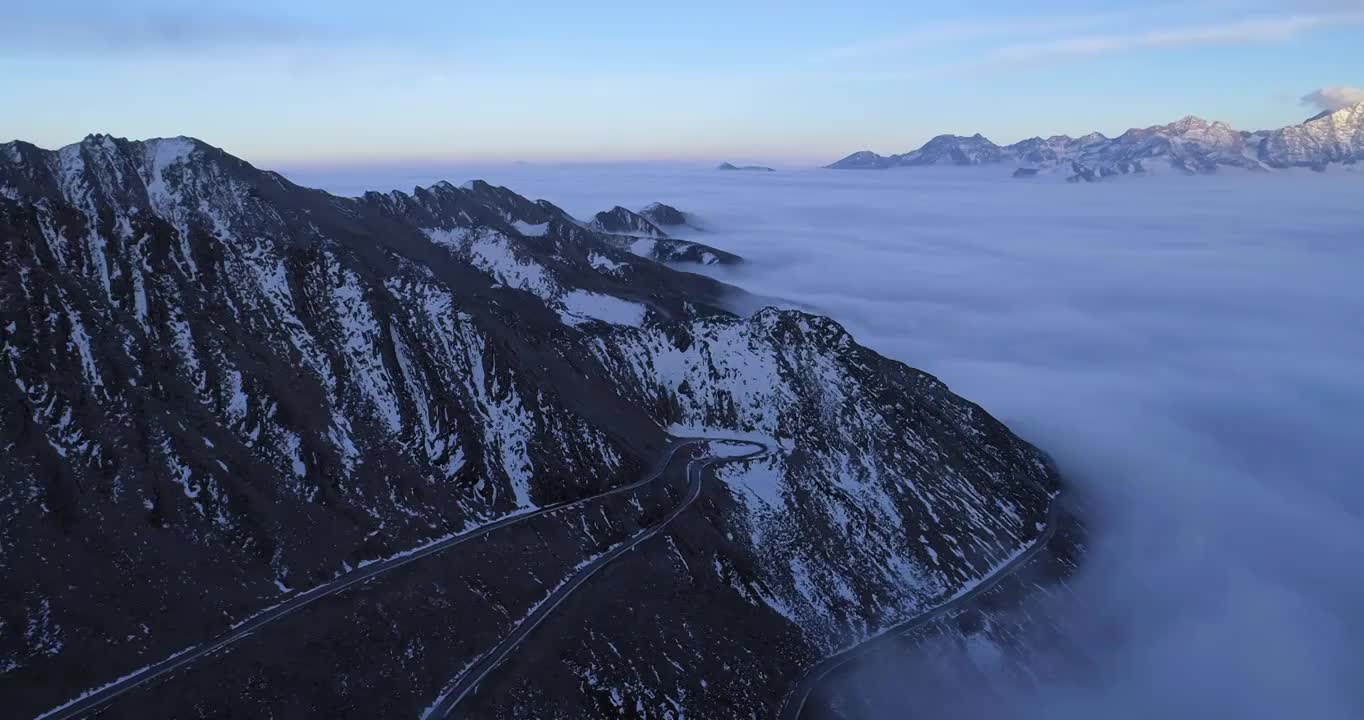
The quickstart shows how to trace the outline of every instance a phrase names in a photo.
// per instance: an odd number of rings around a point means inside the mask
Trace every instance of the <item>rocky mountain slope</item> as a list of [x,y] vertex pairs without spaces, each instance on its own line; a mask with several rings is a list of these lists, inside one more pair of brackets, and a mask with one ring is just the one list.
[[686,213],[671,206],[655,202],[641,210],[640,214],[658,227],[691,227],[699,230],[693,218]]
[[[467,701],[476,717],[656,717],[769,715],[798,671],[833,649],[936,604],[1005,563],[1040,534],[1060,481],[1045,456],[932,377],[874,354],[826,318],[772,308],[744,318],[726,310],[735,289],[659,262],[738,262],[719,249],[672,239],[650,218],[618,207],[583,223],[553,205],[480,182],[343,198],[301,187],[192,138],[129,141],[98,135],[53,152],[17,141],[0,146],[0,573],[0,701],[17,716],[31,716],[210,637],[296,592],[494,519],[630,483],[659,456],[670,433],[758,437],[775,452],[719,471],[675,526],[590,582]],[[457,675],[584,562],[665,513],[681,489],[664,483],[490,533],[475,549],[430,557],[319,603],[164,681],[126,693],[105,710],[110,716],[419,715]]]
[[637,213],[619,206],[597,214],[588,226],[605,236],[611,242],[639,256],[666,263],[734,264],[742,261],[738,256],[703,244],[671,237],[661,226],[685,226],[689,224],[684,214],[674,208],[656,203]]
[[1332,112],[1322,113],[1302,123],[1272,131],[1240,132],[1221,122],[1210,122],[1191,116],[1170,124],[1130,130],[1113,139],[1096,132],[1076,139],[1065,135],[1033,138],[1000,147],[979,134],[969,137],[946,135],[936,137],[917,150],[898,155],[882,156],[870,151],[860,151],[826,167],[833,169],[882,169],[928,165],[978,165],[1009,164],[1025,171],[1015,176],[1028,177],[1044,172],[1060,172],[1075,181],[1093,181],[1110,176],[1170,170],[1191,174],[1206,174],[1228,167],[1257,171],[1306,166],[1320,171],[1337,164],[1350,165],[1364,159],[1364,102]]

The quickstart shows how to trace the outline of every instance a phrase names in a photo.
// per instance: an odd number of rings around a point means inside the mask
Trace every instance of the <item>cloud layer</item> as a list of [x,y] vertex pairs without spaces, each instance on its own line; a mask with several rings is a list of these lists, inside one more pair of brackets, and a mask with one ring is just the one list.
[[1131,32],[1071,36],[1039,42],[1012,45],[997,49],[986,62],[1007,63],[1092,55],[1127,51],[1192,47],[1250,45],[1283,42],[1320,29],[1364,22],[1364,13],[1340,13],[1336,14],[1300,15],[1241,19],[1194,26],[1171,27]]
[[[618,203],[636,207],[659,200],[698,214],[710,224],[703,241],[743,254],[751,262],[724,278],[766,295],[787,297],[840,319],[863,344],[937,375],[1056,457],[1064,473],[1097,499],[1102,520],[1076,589],[1078,603],[1109,629],[1088,647],[1094,661],[1082,677],[1054,677],[1038,688],[1000,688],[978,717],[1045,718],[1355,718],[1364,716],[1364,667],[1354,646],[1364,634],[1364,486],[1357,475],[1364,464],[1364,377],[1359,373],[1364,305],[1357,278],[1364,256],[1358,237],[1360,173],[1144,178],[1087,186],[1013,181],[997,170],[927,169],[872,173],[813,171],[752,175],[701,171],[532,167],[494,171],[488,178],[585,216]],[[342,191],[486,174],[468,170],[417,177],[371,177]],[[908,667],[893,681],[902,687],[914,679]]]

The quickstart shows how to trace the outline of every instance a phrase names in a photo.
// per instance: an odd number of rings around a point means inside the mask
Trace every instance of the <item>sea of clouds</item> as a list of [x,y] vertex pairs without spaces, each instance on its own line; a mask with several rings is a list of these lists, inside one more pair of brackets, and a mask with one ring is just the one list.
[[659,200],[697,215],[706,229],[692,237],[745,256],[749,263],[719,277],[762,295],[785,299],[839,319],[864,344],[941,378],[1055,457],[1065,475],[1096,500],[1096,538],[1076,587],[1078,596],[1112,628],[1083,679],[1052,678],[1038,688],[1018,688],[984,710],[993,717],[1364,718],[1364,381],[1364,171],[1135,178],[1078,187],[1047,178],[1015,181],[999,169],[911,169],[881,172],[795,171],[732,174],[692,167],[513,167],[290,173],[296,180],[346,194],[478,177],[554,202],[582,218],[617,204],[635,208]]

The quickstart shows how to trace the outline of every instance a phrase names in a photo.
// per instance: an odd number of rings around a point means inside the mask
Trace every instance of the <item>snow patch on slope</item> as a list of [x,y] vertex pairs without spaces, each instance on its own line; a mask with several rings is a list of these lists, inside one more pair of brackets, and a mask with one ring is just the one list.
[[471,242],[469,248],[470,257],[474,265],[500,283],[510,288],[524,290],[544,299],[552,299],[557,293],[558,287],[550,272],[532,259],[520,257],[508,239],[500,235],[484,235]]
[[607,295],[578,290],[573,290],[564,294],[559,301],[563,307],[559,314],[565,324],[576,326],[595,321],[605,322],[610,324],[634,327],[642,327],[646,311],[644,305]]
[[548,230],[550,223],[533,224],[518,220],[512,223],[513,226],[521,235],[529,237],[542,237]]

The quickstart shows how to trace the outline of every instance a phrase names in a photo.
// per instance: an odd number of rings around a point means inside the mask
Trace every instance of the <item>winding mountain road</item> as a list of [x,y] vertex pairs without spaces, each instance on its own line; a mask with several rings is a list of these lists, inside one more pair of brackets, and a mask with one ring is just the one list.
[[452,681],[423,716],[423,720],[435,720],[449,717],[459,703],[474,690],[483,679],[515,650],[535,628],[589,579],[605,566],[665,529],[672,521],[693,504],[700,495],[704,468],[713,464],[751,459],[770,451],[765,445],[749,440],[728,440],[716,439],[717,442],[729,442],[751,445],[759,449],[750,453],[732,456],[713,456],[694,459],[687,468],[688,486],[686,496],[666,517],[583,566],[577,573],[557,588],[522,620],[503,640],[477,660]]
[[[712,438],[672,438],[659,461],[638,481],[586,498],[546,506],[533,511],[506,517],[391,558],[371,563],[339,577],[333,581],[307,590],[253,616],[214,639],[162,660],[84,694],[78,698],[37,716],[34,720],[68,720],[92,713],[121,695],[165,676],[208,655],[218,651],[315,602],[431,555],[438,554],[502,528],[555,512],[573,508],[604,498],[633,490],[661,478],[680,450],[711,442]],[[689,474],[696,464],[692,461]],[[691,503],[692,496],[683,506]]]
[[826,676],[860,656],[961,608],[994,587],[1041,552],[1053,537],[1057,526],[1061,503],[1059,495],[1051,499],[1046,527],[1032,545],[969,590],[930,610],[898,624],[879,635],[826,658],[807,670],[785,697],[777,716],[778,720],[798,720],[812,692]]

